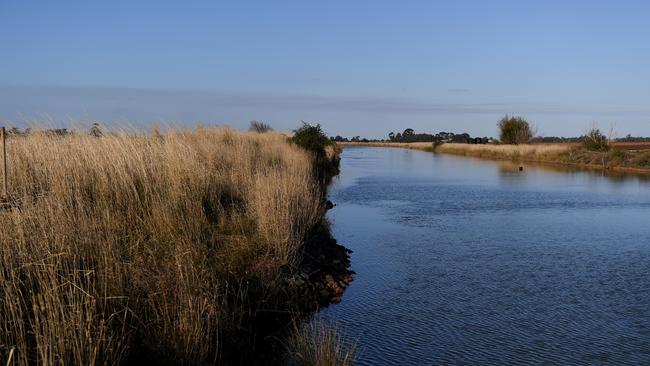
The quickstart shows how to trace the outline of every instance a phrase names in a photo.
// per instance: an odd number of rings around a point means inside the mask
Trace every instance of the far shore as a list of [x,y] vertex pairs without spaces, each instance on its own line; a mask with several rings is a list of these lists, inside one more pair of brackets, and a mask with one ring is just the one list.
[[548,164],[608,171],[614,171],[622,173],[650,174],[650,143],[613,143],[609,151],[590,151],[575,143],[560,143],[508,145],[483,144],[445,143],[439,145],[429,142],[416,142],[408,143],[386,142],[338,142],[342,147],[351,146],[383,147],[411,149],[493,160],[505,160],[509,161]]

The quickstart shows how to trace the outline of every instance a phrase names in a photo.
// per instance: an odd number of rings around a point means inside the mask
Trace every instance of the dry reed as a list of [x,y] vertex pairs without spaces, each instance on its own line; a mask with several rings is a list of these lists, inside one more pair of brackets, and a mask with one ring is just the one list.
[[39,133],[11,138],[8,144],[11,193],[16,203],[12,209],[0,211],[0,361],[10,365],[99,364],[119,364],[135,357],[170,363],[218,363],[231,333],[236,332],[243,317],[235,299],[243,297],[248,285],[272,286],[283,270],[299,261],[299,248],[310,229],[321,219],[320,189],[314,181],[310,155],[288,143],[285,136],[275,133],[242,133],[224,129],[201,128],[193,131],[177,130],[155,135],[116,133],[97,138],[82,134],[55,136]]
[[365,146],[388,147],[395,147],[458,155],[476,157],[480,158],[533,161],[540,162],[557,160],[563,154],[572,149],[572,146],[564,144],[531,144],[509,145],[473,144],[450,143],[446,143],[435,146],[429,142],[401,143],[383,143],[344,143],[343,146]]
[[318,318],[300,327],[296,326],[296,328],[288,342],[287,347],[286,364],[290,366],[349,366],[355,364],[355,356],[356,348],[354,344],[347,344],[344,338],[336,326],[327,324],[322,320]]

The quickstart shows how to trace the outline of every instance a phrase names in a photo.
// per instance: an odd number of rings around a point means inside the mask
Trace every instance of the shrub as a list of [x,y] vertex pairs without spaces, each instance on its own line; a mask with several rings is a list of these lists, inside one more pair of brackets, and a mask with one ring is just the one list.
[[500,139],[503,144],[527,144],[534,134],[530,125],[526,120],[521,117],[517,116],[510,117],[506,115],[499,121],[497,125],[500,131]]
[[268,132],[273,131],[273,128],[268,124],[261,121],[253,120],[250,123],[249,131],[260,133],[264,133]]
[[608,138],[602,134],[598,128],[593,128],[585,134],[582,140],[582,145],[585,149],[593,151],[608,151],[610,148]]
[[315,153],[317,157],[324,157],[326,154],[325,148],[333,143],[330,140],[321,128],[320,124],[312,125],[303,121],[303,125],[294,131],[294,135],[291,139],[292,142],[304,149]]

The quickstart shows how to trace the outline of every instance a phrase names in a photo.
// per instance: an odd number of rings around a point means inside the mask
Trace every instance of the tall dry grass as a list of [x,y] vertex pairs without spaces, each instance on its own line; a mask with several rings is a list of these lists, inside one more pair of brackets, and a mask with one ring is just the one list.
[[299,261],[299,248],[310,229],[321,219],[320,189],[314,180],[310,155],[287,142],[285,136],[274,133],[242,133],[224,129],[199,129],[152,135],[119,133],[98,138],[85,135],[51,136],[41,133],[11,138],[8,143],[11,193],[17,204],[12,209],[0,211],[0,362],[10,365],[117,364],[135,360],[176,364],[219,363],[247,316],[246,293],[251,287],[270,288],[284,270]]
[[344,338],[339,330],[336,326],[328,324],[322,320],[317,318],[300,327],[297,326],[287,344],[287,353],[285,363],[290,366],[352,366],[355,362],[355,358],[356,348],[354,344],[347,344]]
[[383,142],[376,143],[343,143],[342,146],[365,146],[406,148],[427,151],[474,157],[492,159],[522,160],[543,162],[557,160],[560,156],[573,148],[573,146],[566,144],[530,144],[508,145],[473,144],[451,143],[446,143],[435,146],[429,142],[401,143]]
[[532,161],[538,161],[551,160],[556,158],[561,154],[567,152],[571,147],[566,145],[556,144],[530,144],[508,145],[493,145],[471,144],[456,144],[450,143],[438,146],[435,150],[437,152],[493,159],[509,159],[513,160],[522,159]]

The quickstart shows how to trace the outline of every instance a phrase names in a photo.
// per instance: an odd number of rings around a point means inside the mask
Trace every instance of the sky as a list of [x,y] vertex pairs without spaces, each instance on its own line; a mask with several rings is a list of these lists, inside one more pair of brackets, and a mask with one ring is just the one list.
[[55,126],[100,122],[116,126],[223,124],[244,130],[252,119],[265,121],[278,130],[291,130],[304,121],[320,123],[330,135],[384,138],[388,132],[413,128],[417,132],[467,132],[475,136],[496,136],[496,122],[505,114],[520,115],[535,124],[540,135],[578,136],[594,124],[619,136],[650,134],[650,1],[403,1],[128,1],[0,1],[0,121],[17,126],[35,122]]

